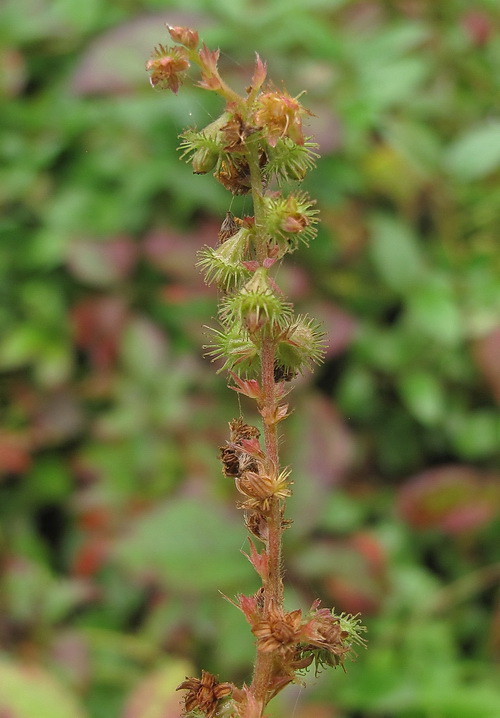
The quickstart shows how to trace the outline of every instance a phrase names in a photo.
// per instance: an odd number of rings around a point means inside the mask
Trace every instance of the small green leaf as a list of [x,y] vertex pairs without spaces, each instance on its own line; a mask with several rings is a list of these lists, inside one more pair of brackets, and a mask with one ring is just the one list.
[[456,140],[450,147],[445,158],[445,163],[448,170],[460,180],[468,181],[485,177],[500,166],[500,122],[489,122],[468,131]]
[[373,262],[380,276],[388,287],[398,292],[406,293],[420,280],[424,271],[424,265],[416,239],[409,227],[402,222],[385,215],[376,215],[371,222],[372,235],[371,240],[371,253]]
[[399,384],[400,393],[407,407],[414,417],[425,424],[431,425],[437,423],[442,417],[445,410],[445,397],[440,383],[434,376],[427,372],[423,371],[415,371],[410,374],[403,377]]
[[419,287],[414,289],[408,299],[408,316],[410,324],[414,325],[424,334],[436,340],[441,344],[452,345],[457,343],[460,339],[464,329],[453,288],[445,277],[437,276],[429,277]]
[[477,459],[488,456],[496,451],[500,442],[500,416],[497,410],[484,409],[462,417],[454,421],[451,431],[456,448],[460,455],[467,459]]

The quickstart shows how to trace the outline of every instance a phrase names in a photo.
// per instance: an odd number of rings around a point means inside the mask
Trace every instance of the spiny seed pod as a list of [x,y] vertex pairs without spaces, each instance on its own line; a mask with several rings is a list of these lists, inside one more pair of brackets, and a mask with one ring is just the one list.
[[311,369],[312,364],[320,364],[323,359],[325,351],[325,335],[319,323],[305,315],[299,315],[294,320],[283,332],[277,343],[276,352],[276,364],[283,373],[300,373],[305,369]]
[[264,201],[266,206],[266,229],[276,247],[280,251],[280,255],[294,251],[298,246],[300,241],[306,244],[317,235],[316,227],[318,210],[314,209],[315,202],[304,192],[295,192],[285,197],[278,193],[265,197]]
[[218,374],[226,369],[234,372],[240,376],[256,375],[260,368],[260,360],[258,347],[250,338],[246,329],[236,322],[223,331],[210,328],[214,338],[211,344],[205,345],[204,349],[207,349],[206,355],[211,357],[213,361],[224,360],[224,365],[218,370]]
[[222,320],[229,325],[236,321],[243,324],[251,335],[266,326],[272,328],[285,326],[291,317],[291,306],[277,296],[271,286],[267,268],[259,267],[252,277],[236,295],[227,298],[222,305]]
[[268,160],[264,168],[265,178],[271,178],[274,176],[279,184],[289,180],[302,181],[307,173],[315,167],[315,161],[319,156],[314,150],[319,147],[316,143],[306,140],[303,145],[298,145],[290,139],[285,137],[279,140],[274,148],[268,148]]
[[215,168],[219,159],[220,155],[223,150],[220,131],[227,121],[229,113],[225,112],[218,118],[200,131],[192,128],[185,131],[180,135],[181,141],[179,148],[181,152],[180,158],[192,163],[194,174],[204,174]]
[[226,291],[237,286],[244,279],[249,276],[249,271],[242,265],[250,235],[249,229],[240,228],[237,233],[230,237],[216,248],[206,246],[199,251],[197,264],[203,272],[207,284],[216,283],[220,289]]

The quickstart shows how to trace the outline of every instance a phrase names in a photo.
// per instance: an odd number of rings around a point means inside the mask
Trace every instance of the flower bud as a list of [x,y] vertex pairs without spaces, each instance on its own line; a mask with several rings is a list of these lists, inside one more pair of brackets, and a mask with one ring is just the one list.
[[314,151],[319,147],[316,143],[310,141],[306,141],[301,145],[296,143],[287,136],[277,141],[276,147],[268,149],[268,160],[264,169],[265,174],[267,178],[275,177],[279,185],[280,184],[289,180],[299,181],[303,180],[307,172],[315,166],[315,159],[320,156]]
[[198,32],[187,27],[173,26],[166,26],[173,41],[178,43],[192,50],[197,47],[199,40]]

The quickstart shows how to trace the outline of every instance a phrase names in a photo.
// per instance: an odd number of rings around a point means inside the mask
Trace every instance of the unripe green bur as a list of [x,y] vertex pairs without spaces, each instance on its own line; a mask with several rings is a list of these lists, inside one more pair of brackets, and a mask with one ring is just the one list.
[[284,334],[284,338],[277,342],[276,353],[277,363],[286,370],[293,372],[301,372],[305,369],[311,369],[312,365],[321,363],[325,352],[325,336],[318,323],[303,315],[297,317]]
[[238,324],[234,324],[223,331],[211,329],[214,335],[214,341],[204,348],[211,350],[206,353],[215,361],[225,359],[223,366],[218,371],[218,373],[227,370],[232,371],[241,376],[256,376],[260,371],[260,362],[259,349],[256,343],[250,339],[248,333],[244,327]]
[[241,324],[252,334],[265,326],[272,331],[274,327],[282,329],[289,324],[292,312],[291,305],[278,297],[274,292],[270,284],[267,269],[261,267],[256,270],[251,278],[238,294],[227,298],[222,302],[221,315],[224,323],[231,324],[236,321]]
[[191,163],[195,174],[204,174],[214,169],[218,161],[223,150],[220,139],[220,129],[227,123],[230,113],[224,113],[218,118],[200,131],[191,128],[187,130],[180,135],[182,141],[179,147],[181,151],[180,157]]
[[315,159],[320,156],[314,151],[318,146],[317,144],[306,140],[304,145],[298,145],[289,138],[285,137],[278,141],[275,147],[268,147],[267,152],[268,161],[263,171],[268,178],[275,177],[279,185],[288,180],[297,181],[302,181],[309,170],[315,166]]
[[294,192],[285,197],[280,194],[265,197],[264,201],[266,208],[266,229],[273,242],[281,251],[281,255],[295,251],[301,242],[308,245],[310,240],[316,236],[317,232],[316,227],[318,210],[314,209],[315,202],[304,192]]
[[249,240],[250,233],[248,229],[242,227],[236,234],[226,240],[217,248],[207,247],[202,248],[198,254],[199,260],[196,265],[202,269],[207,284],[214,282],[224,291],[236,288],[243,280],[249,276],[249,272],[242,264]]

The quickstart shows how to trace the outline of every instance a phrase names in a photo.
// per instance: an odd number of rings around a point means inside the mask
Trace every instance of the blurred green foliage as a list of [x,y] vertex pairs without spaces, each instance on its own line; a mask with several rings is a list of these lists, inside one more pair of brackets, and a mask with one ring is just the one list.
[[[215,99],[187,86],[177,97],[152,91],[143,67],[154,44],[167,41],[163,22],[195,26],[209,45],[221,47],[225,75],[240,89],[251,74],[254,50],[268,61],[271,78],[294,94],[305,88],[322,157],[307,183],[322,213],[320,237],[280,270],[280,280],[299,307],[324,320],[331,341],[327,362],[314,378],[300,381],[283,451],[296,473],[290,512],[296,523],[285,539],[291,592],[306,607],[317,593],[340,610],[362,611],[369,624],[370,646],[345,675],[319,677],[305,693],[290,690],[276,707],[276,715],[309,718],[497,718],[499,709],[498,666],[500,655],[499,551],[500,459],[500,213],[500,10],[496,0],[434,2],[430,0],[268,0],[115,1],[4,0],[0,9],[0,364],[2,423],[0,433],[0,712],[12,718],[105,718],[176,718],[180,708],[174,686],[202,665],[229,680],[247,680],[254,647],[243,618],[218,595],[255,590],[251,568],[237,552],[246,542],[231,487],[222,477],[215,457],[238,406],[200,350],[216,302],[194,268],[196,249],[215,240],[229,197],[209,176],[195,178],[177,157],[177,136],[188,124],[204,127],[220,109]],[[238,197],[231,206],[235,213],[250,212],[248,201]]]

